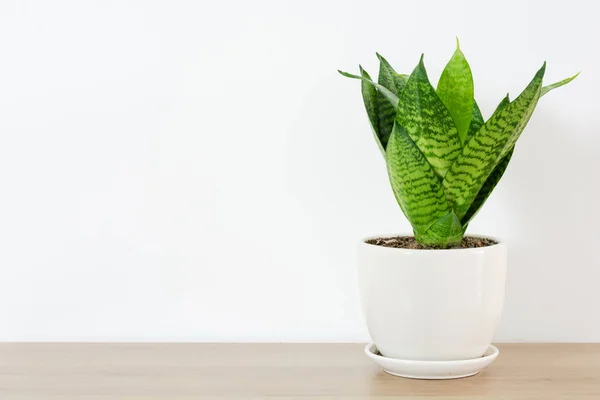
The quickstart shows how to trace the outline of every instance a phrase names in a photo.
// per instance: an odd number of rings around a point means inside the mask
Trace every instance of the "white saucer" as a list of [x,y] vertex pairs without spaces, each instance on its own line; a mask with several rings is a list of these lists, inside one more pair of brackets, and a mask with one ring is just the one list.
[[395,359],[382,356],[376,348],[375,344],[371,343],[364,348],[367,356],[381,366],[386,373],[393,375],[407,378],[420,379],[451,379],[467,377],[477,374],[495,360],[499,353],[499,350],[491,344],[481,358],[471,359],[456,361],[423,361]]

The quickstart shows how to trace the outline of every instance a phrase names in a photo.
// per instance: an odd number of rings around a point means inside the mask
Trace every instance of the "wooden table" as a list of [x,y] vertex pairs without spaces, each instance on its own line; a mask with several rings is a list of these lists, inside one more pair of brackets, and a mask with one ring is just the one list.
[[399,378],[385,374],[364,355],[362,344],[65,344],[0,344],[0,400],[115,399],[123,400],[232,399],[353,399],[381,399],[426,397],[430,399],[600,399],[600,344],[500,344],[500,357],[490,366],[476,377],[447,381],[424,381]]

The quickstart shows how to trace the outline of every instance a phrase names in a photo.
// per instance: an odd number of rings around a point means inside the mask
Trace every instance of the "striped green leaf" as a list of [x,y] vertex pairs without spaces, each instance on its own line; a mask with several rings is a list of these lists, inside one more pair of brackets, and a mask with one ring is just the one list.
[[429,81],[423,62],[423,55],[418,66],[414,69],[401,93],[395,122],[403,127],[431,165],[438,176],[443,178],[450,167],[461,152],[461,142],[453,118],[434,90]]
[[[397,104],[392,105],[390,102],[386,101],[384,94],[378,92],[379,106],[378,115],[380,136],[383,147],[385,149],[391,133],[396,115]],[[384,57],[377,53],[380,64],[378,79],[378,83],[398,96],[401,92],[406,83],[407,79],[406,76],[399,75],[387,61]]]
[[452,57],[443,71],[437,86],[437,94],[451,115],[457,128],[461,143],[465,142],[473,115],[474,105],[474,87],[471,69],[464,55],[460,49],[458,39],[457,40],[457,47]]
[[500,161],[493,170],[478,193],[475,199],[462,219],[461,222],[465,229],[470,221],[474,218],[488,198],[502,177],[509,163],[514,151],[514,146]]
[[[379,148],[385,158],[385,148],[382,143],[381,134],[379,128],[379,116],[378,93],[376,88],[365,80],[361,80],[361,91],[365,108],[369,119],[372,130]],[[361,76],[371,81],[371,79],[368,73],[361,67],[360,68]],[[385,99],[383,100],[389,104]]]
[[449,203],[452,208],[461,219],[465,216],[480,190],[498,163],[512,148],[528,122],[541,94],[541,86],[546,64],[541,67],[527,88],[512,102],[491,117],[466,144],[460,156],[452,166],[444,178],[443,183]]
[[378,78],[378,83],[385,87],[397,95],[399,95],[404,87],[407,81],[409,76],[402,74],[398,74],[386,59],[380,54],[376,53],[377,56],[380,62],[380,66]]
[[478,104],[474,100],[472,113],[472,117],[467,135],[464,142],[465,143],[476,133],[485,122],[482,115]]
[[541,96],[543,96],[550,91],[554,89],[562,86],[567,84],[576,78],[579,74],[580,73],[578,73],[571,77],[547,86],[544,86],[542,89]]
[[[470,124],[466,139],[465,138],[465,143],[478,131],[485,122],[479,107],[476,101],[474,101],[473,106],[471,123]],[[502,101],[497,108],[494,113],[498,112],[499,108],[509,103],[508,95]]]
[[508,92],[507,94],[501,101],[496,108],[492,116],[498,113],[504,109],[509,103],[510,105],[510,98]]
[[441,182],[424,156],[402,126],[395,123],[386,151],[386,158],[388,174],[393,192],[399,205],[415,231],[424,233],[439,219],[451,212],[448,206]]
[[[473,202],[465,215],[461,220],[462,224],[466,228],[468,224],[478,212],[502,177],[507,166],[512,156],[514,148],[514,146],[500,161],[493,170],[479,191]],[[498,113],[510,103],[509,96],[508,93],[499,104],[494,112],[493,116]]]
[[344,71],[338,70],[338,71],[342,76],[350,78],[355,79],[361,80],[368,83],[373,86],[381,93],[382,93],[387,101],[394,105],[397,105],[399,100],[398,96],[383,86],[373,81],[369,78],[352,74]]
[[414,230],[415,238],[419,243],[435,248],[444,248],[460,244],[466,228],[462,226],[458,217],[454,212],[450,212],[436,221],[423,233]]

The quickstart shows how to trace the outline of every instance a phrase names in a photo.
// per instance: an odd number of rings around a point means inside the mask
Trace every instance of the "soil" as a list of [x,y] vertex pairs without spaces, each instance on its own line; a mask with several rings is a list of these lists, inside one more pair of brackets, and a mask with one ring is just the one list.
[[[416,242],[415,238],[410,236],[398,236],[394,237],[386,237],[370,239],[365,242],[369,244],[387,247],[410,249],[439,249],[436,247],[428,246],[424,246]],[[448,247],[448,249],[470,248],[476,248],[485,247],[497,244],[497,242],[491,239],[468,236],[464,236],[460,244],[452,247]]]

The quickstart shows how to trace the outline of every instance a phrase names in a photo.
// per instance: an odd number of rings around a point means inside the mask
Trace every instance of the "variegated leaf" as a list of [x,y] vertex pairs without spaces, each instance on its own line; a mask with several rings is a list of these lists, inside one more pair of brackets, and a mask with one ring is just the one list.
[[495,112],[491,115],[493,116],[498,113],[502,110],[509,104],[510,104],[510,98],[508,92],[507,95],[503,98],[494,111]]
[[338,71],[341,75],[349,78],[361,80],[366,82],[374,86],[380,92],[384,95],[385,99],[393,105],[397,105],[399,100],[397,95],[388,89],[381,85],[373,81],[369,78],[364,77],[353,74],[339,70]]
[[462,219],[461,222],[465,228],[476,215],[489,197],[496,186],[502,177],[509,163],[514,151],[514,146],[500,161],[489,176],[475,198],[475,199],[470,206],[467,212]]
[[[386,101],[384,94],[378,92],[379,106],[379,110],[378,114],[380,138],[384,149],[386,148],[392,129],[396,115],[397,105],[393,105]],[[378,79],[379,84],[399,96],[408,78],[399,75],[387,61],[384,57],[377,53],[380,64]]]
[[407,81],[410,76],[403,74],[398,74],[386,59],[380,54],[376,53],[377,57],[380,62],[380,66],[378,78],[378,83],[382,85],[387,88],[394,93],[399,96]]
[[485,122],[482,115],[478,104],[474,100],[472,113],[472,117],[467,135],[464,142],[465,143],[476,133]]
[[455,124],[449,112],[436,93],[430,83],[421,57],[419,64],[412,73],[400,95],[396,118],[396,122],[403,127],[431,165],[438,176],[442,179],[454,161],[461,154],[461,144]]
[[404,213],[416,232],[424,232],[438,220],[450,212],[441,182],[424,156],[402,126],[396,123],[393,128],[386,152],[387,169],[391,185],[396,199]]
[[452,166],[444,178],[443,183],[449,203],[459,218],[463,218],[490,174],[503,157],[511,150],[530,118],[541,94],[542,80],[545,70],[545,62],[543,67],[539,70],[529,85],[516,99],[490,118],[466,144],[460,156]]
[[565,79],[563,80],[547,86],[544,86],[542,89],[541,96],[543,96],[550,91],[554,89],[562,86],[567,84],[576,78],[579,74],[580,73],[578,73],[573,76]]
[[435,248],[444,248],[460,244],[466,228],[462,226],[458,217],[454,212],[450,212],[436,221],[423,233],[415,230],[414,232],[416,240],[420,243]]
[[[499,162],[488,177],[464,216],[461,221],[464,227],[466,228],[468,224],[478,212],[489,196],[503,175],[506,168],[512,156],[514,146]],[[508,94],[498,105],[493,115],[498,113],[510,103],[509,96]]]
[[[385,158],[385,148],[382,143],[381,135],[379,129],[379,121],[378,116],[379,112],[378,97],[378,93],[376,88],[365,80],[361,80],[361,91],[365,108],[369,119],[372,130],[379,148]],[[368,73],[361,67],[360,68],[361,76],[371,81],[371,79]],[[385,99],[383,100],[389,104]]]
[[439,97],[447,108],[453,119],[456,126],[461,143],[465,142],[473,114],[474,106],[474,87],[471,69],[464,55],[460,49],[458,39],[457,40],[457,47],[452,57],[443,71],[436,90]]

